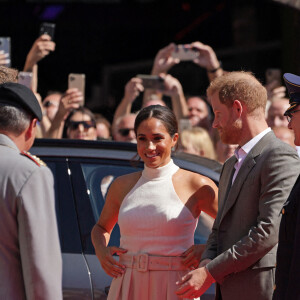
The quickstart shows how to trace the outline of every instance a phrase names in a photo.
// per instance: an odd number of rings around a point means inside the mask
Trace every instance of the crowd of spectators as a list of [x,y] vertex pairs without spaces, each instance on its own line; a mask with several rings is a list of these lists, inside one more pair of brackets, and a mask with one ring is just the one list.
[[[233,153],[238,145],[226,145],[221,142],[216,130],[212,128],[213,114],[210,104],[207,99],[206,95],[186,95],[180,81],[168,73],[174,65],[181,63],[180,57],[174,55],[179,47],[172,43],[158,51],[154,59],[150,75],[155,76],[161,84],[159,89],[146,86],[144,80],[138,76],[129,79],[124,88],[124,95],[115,110],[112,123],[100,113],[92,112],[86,107],[82,106],[84,96],[77,88],[70,88],[65,91],[54,91],[50,89],[43,100],[38,93],[38,62],[55,50],[55,42],[45,33],[35,41],[26,58],[23,71],[32,73],[32,78],[31,88],[39,101],[43,112],[43,118],[39,125],[38,138],[60,138],[94,140],[111,140],[136,143],[136,139],[134,131],[134,121],[138,111],[133,110],[135,100],[142,94],[142,103],[138,109],[151,105],[167,105],[171,107],[178,120],[181,137],[177,151],[182,151],[216,160],[223,164]],[[284,86],[277,82],[270,82],[265,86],[269,97],[266,112],[266,121],[278,137],[295,148],[293,140],[293,132],[287,129],[287,121],[283,115],[289,104]],[[201,68],[205,68],[209,82],[226,73],[216,55],[215,51],[209,46],[198,41],[184,46],[185,50],[195,52],[195,58],[191,61]],[[0,53],[1,72],[5,72],[4,65],[9,62],[6,53]],[[18,72],[10,71],[11,81],[17,82]],[[166,103],[166,98],[171,100]]]

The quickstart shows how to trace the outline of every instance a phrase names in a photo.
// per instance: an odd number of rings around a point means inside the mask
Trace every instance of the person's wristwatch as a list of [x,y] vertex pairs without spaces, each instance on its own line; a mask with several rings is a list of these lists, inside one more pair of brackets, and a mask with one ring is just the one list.
[[207,72],[210,73],[214,73],[221,69],[222,69],[223,65],[222,67],[222,63],[223,62],[219,61],[219,66],[217,68],[210,70],[207,69]]

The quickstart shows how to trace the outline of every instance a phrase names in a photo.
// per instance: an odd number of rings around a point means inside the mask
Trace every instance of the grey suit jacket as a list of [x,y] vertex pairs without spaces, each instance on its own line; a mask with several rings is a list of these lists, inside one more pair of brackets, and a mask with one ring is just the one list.
[[0,133],[0,296],[0,300],[29,299],[58,300],[62,299],[62,262],[56,222],[53,182],[52,172],[46,167],[40,166],[28,157],[22,155],[11,139]]
[[233,171],[236,160],[235,155],[226,161],[223,167],[219,185],[219,202],[218,213],[202,259],[208,258],[213,260],[206,267],[217,282],[217,289],[221,294],[223,300],[250,300],[272,299],[274,279],[274,268],[276,264],[276,253],[278,238],[278,232],[280,220],[280,211],[290,192],[296,180],[300,170],[299,159],[295,150],[275,137],[274,132],[269,132],[254,146],[245,159],[232,186],[231,183]]

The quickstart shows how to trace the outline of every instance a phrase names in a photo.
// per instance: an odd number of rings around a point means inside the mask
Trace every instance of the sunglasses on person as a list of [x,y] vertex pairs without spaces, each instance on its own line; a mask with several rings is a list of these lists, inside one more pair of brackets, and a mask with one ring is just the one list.
[[132,128],[121,128],[123,129],[119,129],[118,131],[121,136],[125,137],[129,135],[130,131],[134,131],[134,129]]
[[293,116],[293,114],[299,111],[300,111],[300,110],[292,110],[294,111],[286,112],[285,115],[286,117],[288,122],[290,122]]
[[69,120],[68,125],[67,127],[72,130],[77,130],[79,126],[79,125],[83,125],[84,129],[87,130],[92,127],[96,128],[96,126],[95,122],[91,120],[92,121],[70,121]]
[[51,106],[56,106],[55,103],[54,103],[50,101],[46,101],[43,105],[46,109],[47,108]]

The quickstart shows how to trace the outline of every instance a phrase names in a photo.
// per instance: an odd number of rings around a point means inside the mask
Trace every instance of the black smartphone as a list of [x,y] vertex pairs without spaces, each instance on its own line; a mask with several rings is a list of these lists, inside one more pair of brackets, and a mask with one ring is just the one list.
[[4,51],[2,52],[6,55],[6,59],[7,63],[5,64],[3,64],[7,67],[10,67],[11,65],[11,41],[10,37],[0,37],[0,51]]
[[142,85],[143,85],[145,89],[163,90],[165,89],[164,83],[164,79],[159,76],[154,75],[150,75],[138,74],[137,77],[141,79],[142,79]]
[[54,40],[55,26],[55,24],[53,23],[42,23],[40,27],[40,36],[44,34],[46,34],[50,36],[52,40]]

